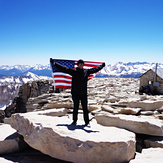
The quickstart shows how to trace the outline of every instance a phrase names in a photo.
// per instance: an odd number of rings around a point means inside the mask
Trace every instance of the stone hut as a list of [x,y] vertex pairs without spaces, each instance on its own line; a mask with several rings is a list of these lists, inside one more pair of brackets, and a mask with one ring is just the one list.
[[146,72],[140,76],[140,88],[142,88],[142,85],[145,89],[148,85],[150,89],[150,93],[155,94],[163,94],[163,68],[158,68],[156,72],[156,76],[155,74],[155,70],[154,69],[150,69]]

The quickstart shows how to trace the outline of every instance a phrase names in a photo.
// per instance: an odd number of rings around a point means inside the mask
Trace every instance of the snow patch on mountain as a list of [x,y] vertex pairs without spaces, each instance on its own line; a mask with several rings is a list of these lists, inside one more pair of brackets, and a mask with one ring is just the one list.
[[25,83],[29,82],[27,81],[40,80],[39,76],[30,72],[28,72],[20,76],[21,80]]
[[6,105],[0,105],[0,110],[5,110],[6,109]]

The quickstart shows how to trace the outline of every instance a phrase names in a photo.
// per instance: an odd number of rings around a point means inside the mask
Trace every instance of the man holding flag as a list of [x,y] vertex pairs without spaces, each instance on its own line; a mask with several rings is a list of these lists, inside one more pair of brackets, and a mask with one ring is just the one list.
[[[77,61],[77,66],[76,68],[72,68],[67,66],[64,66],[58,63],[57,60],[50,58],[51,65],[56,67],[53,69],[57,69],[60,71],[70,75],[71,77],[72,75],[72,83],[71,92],[74,105],[73,114],[73,120],[72,124],[75,125],[76,125],[78,119],[78,115],[79,103],[81,100],[81,103],[83,110],[85,125],[86,127],[89,123],[89,118],[87,104],[87,82],[91,74],[97,73],[99,71],[104,67],[105,67],[105,63],[99,63],[102,65],[95,67],[97,66],[93,66],[93,68],[85,69],[83,69],[84,64],[85,64],[83,60],[81,60],[81,59]],[[68,64],[69,66],[69,63]],[[54,77],[55,79],[55,76]]]

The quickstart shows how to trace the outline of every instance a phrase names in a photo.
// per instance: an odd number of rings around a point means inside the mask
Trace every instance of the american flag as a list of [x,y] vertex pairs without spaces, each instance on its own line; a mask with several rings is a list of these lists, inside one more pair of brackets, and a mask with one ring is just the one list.
[[[54,64],[51,64],[53,80],[54,82],[54,88],[71,88],[72,80],[72,76],[66,73],[62,72],[58,69],[56,67]],[[78,60],[69,60],[53,59],[54,61],[55,62],[67,67],[71,68],[75,68],[74,69],[78,66],[77,65]],[[96,62],[88,61],[84,61],[84,67],[83,67],[84,69],[93,68],[101,65],[103,63],[101,62]],[[91,74],[88,78],[88,80],[92,79],[97,74]]]

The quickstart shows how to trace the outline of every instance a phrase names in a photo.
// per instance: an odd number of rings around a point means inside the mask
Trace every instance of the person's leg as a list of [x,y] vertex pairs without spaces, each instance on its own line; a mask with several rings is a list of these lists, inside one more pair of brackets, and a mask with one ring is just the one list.
[[87,126],[89,123],[89,118],[88,111],[87,102],[88,104],[87,99],[87,95],[82,95],[81,98],[81,102],[83,110],[84,117],[85,125]]
[[78,115],[79,103],[79,96],[77,95],[72,95],[73,103],[74,103],[73,116],[73,123],[75,124],[76,123],[78,119]]

